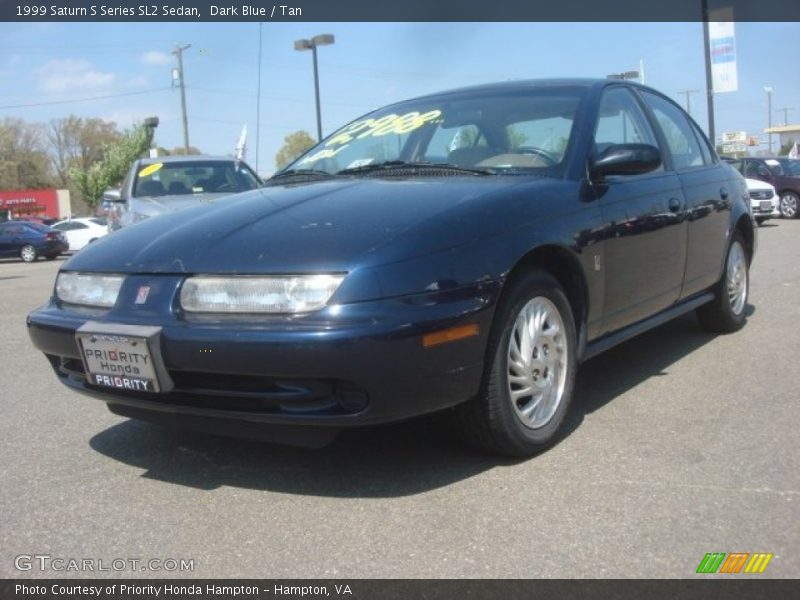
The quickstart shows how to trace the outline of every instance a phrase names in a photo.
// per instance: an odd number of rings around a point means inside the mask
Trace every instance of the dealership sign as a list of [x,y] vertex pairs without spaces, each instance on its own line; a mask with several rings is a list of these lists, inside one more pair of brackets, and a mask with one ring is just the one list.
[[728,10],[711,11],[711,15],[720,15],[727,13],[728,21],[709,21],[708,26],[710,59],[712,75],[712,85],[714,93],[738,91],[738,85],[734,25],[732,21],[732,11]]

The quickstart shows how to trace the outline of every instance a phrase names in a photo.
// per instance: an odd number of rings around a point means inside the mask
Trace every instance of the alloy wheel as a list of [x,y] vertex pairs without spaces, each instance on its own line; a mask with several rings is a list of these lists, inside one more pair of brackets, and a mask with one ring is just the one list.
[[510,399],[516,415],[525,426],[532,429],[543,427],[551,420],[562,400],[566,381],[568,362],[567,334],[561,314],[553,302],[541,295],[528,301],[516,316],[509,340],[507,358],[507,385]]
[[736,316],[740,315],[744,308],[747,298],[748,282],[747,263],[743,247],[738,241],[734,241],[729,251],[727,266],[727,291],[731,309]]

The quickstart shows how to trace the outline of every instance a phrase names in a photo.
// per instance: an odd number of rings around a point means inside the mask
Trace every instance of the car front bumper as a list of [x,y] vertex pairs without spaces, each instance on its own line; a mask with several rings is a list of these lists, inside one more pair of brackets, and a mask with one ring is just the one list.
[[[142,419],[246,437],[273,437],[258,434],[277,424],[282,435],[291,428],[335,430],[339,428],[400,420],[452,406],[477,394],[482,376],[485,350],[500,282],[491,282],[456,290],[330,307],[318,313],[299,317],[227,318],[192,318],[175,309],[175,299],[181,277],[127,276],[116,307],[107,311],[69,307],[54,299],[28,316],[28,330],[34,345],[46,355],[60,381],[72,389],[107,402],[113,412]],[[96,386],[87,381],[74,333],[89,320],[97,323],[161,326],[159,353],[175,387],[164,393],[130,391]],[[425,348],[422,335],[466,324],[478,325],[478,335],[452,342]],[[135,306],[130,298],[140,284],[153,287],[151,307]]]

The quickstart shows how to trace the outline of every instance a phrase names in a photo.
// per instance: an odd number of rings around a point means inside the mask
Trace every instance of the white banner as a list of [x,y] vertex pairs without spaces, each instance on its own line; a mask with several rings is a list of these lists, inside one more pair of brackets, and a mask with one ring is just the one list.
[[738,85],[734,25],[733,21],[717,21],[708,23],[710,59],[711,64],[713,92],[716,93],[738,91]]

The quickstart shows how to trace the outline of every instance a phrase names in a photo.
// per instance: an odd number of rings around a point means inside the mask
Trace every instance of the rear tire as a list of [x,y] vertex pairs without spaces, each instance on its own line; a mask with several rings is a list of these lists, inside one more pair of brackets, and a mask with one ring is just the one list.
[[38,251],[33,245],[27,244],[21,248],[20,253],[20,257],[23,261],[27,263],[31,263],[36,261],[38,257]]
[[529,457],[543,450],[554,442],[571,401],[577,367],[576,354],[576,329],[571,307],[559,283],[547,273],[537,269],[524,274],[511,283],[499,304],[488,343],[484,376],[478,396],[456,408],[456,424],[466,442],[492,453],[514,457]]
[[736,230],[730,243],[722,276],[714,289],[715,297],[713,301],[698,308],[696,312],[702,326],[715,333],[730,333],[741,329],[745,322],[745,310],[749,294],[749,264],[743,236]]

